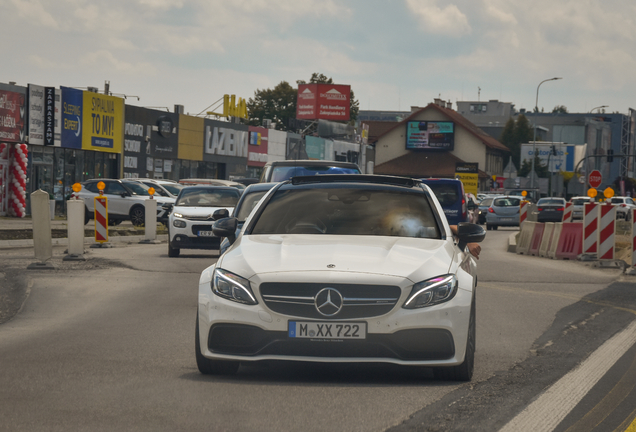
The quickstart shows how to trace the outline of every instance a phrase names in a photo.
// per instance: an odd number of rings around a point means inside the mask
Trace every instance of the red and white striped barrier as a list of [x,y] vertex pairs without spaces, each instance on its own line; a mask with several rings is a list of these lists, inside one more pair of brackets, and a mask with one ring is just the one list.
[[572,202],[567,202],[565,205],[564,209],[562,222],[566,222],[567,223],[572,222],[573,206]]
[[598,234],[599,238],[598,243],[598,260],[614,260],[615,240],[615,230],[616,208],[613,204],[604,204],[598,206],[600,209],[600,213]]
[[596,254],[597,250],[599,217],[599,206],[595,203],[584,203],[583,228],[583,254]]
[[631,217],[632,225],[632,267],[636,267],[636,209],[631,209],[632,215],[632,219]]
[[103,243],[108,242],[108,224],[107,197],[104,196],[94,197],[94,210],[95,232],[95,241],[98,243]]
[[522,200],[520,203],[520,213],[519,226],[521,227],[522,225],[527,219],[528,202]]

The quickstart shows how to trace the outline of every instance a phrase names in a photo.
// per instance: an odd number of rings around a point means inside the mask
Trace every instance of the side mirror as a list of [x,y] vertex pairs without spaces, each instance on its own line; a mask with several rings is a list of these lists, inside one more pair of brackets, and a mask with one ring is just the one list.
[[238,224],[237,218],[226,217],[222,219],[216,220],[212,226],[212,230],[215,236],[219,237],[223,237],[227,238],[230,244],[233,244],[236,239],[236,232]]
[[121,192],[120,195],[123,198],[130,196],[132,196],[127,192]]
[[220,210],[216,210],[213,214],[212,217],[214,221],[217,221],[221,219],[228,218],[230,215],[228,210],[226,209],[218,209]]
[[458,223],[457,236],[459,240],[459,248],[463,250],[467,243],[471,243],[480,242],[484,240],[486,233],[483,227],[477,224],[467,223]]

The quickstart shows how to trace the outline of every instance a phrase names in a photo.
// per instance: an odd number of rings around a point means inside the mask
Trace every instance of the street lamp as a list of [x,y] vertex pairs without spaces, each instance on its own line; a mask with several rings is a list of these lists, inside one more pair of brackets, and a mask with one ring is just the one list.
[[536,151],[536,141],[537,125],[538,103],[538,96],[540,87],[544,82],[563,79],[561,77],[555,77],[541,81],[537,87],[535,106],[534,125],[533,149],[532,153],[531,162],[531,189],[534,189],[535,165]]
[[606,105],[601,105],[603,106],[599,106],[594,108],[589,111],[589,113],[592,113],[594,110],[599,109],[599,110],[605,108],[610,107]]

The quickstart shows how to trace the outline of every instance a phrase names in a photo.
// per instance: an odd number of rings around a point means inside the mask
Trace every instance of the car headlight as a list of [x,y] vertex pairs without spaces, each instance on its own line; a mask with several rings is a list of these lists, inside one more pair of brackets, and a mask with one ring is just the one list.
[[256,305],[258,302],[253,294],[248,280],[227,271],[220,269],[215,269],[212,281],[212,291],[217,295],[226,299],[249,305]]
[[457,277],[451,274],[439,276],[422,282],[417,283],[413,286],[412,291],[402,308],[413,309],[427,307],[448,301],[454,297],[457,291],[458,285]]
[[176,217],[183,218],[183,215],[179,213],[174,213],[175,218]]
[[174,220],[173,222],[173,226],[179,228],[185,228],[186,226],[186,222],[182,220]]

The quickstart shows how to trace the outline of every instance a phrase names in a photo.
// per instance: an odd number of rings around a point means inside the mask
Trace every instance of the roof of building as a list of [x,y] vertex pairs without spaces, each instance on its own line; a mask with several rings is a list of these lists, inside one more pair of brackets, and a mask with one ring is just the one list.
[[389,130],[396,126],[400,122],[392,121],[377,121],[373,120],[367,121],[361,121],[369,126],[369,130],[368,141],[370,142],[374,142],[382,135]]
[[394,129],[413,119],[425,110],[434,109],[440,112],[454,122],[459,125],[478,139],[485,145],[490,148],[500,150],[506,152],[510,152],[509,149],[494,138],[490,136],[476,126],[460,114],[449,108],[442,107],[433,103],[431,103],[425,107],[415,111],[411,115],[400,122],[386,122],[392,124],[392,126],[388,128],[373,141],[370,138],[370,142],[374,142]]
[[[374,167],[374,173],[419,178],[433,177],[436,178],[454,178],[456,173],[456,162],[465,162],[449,152],[411,152]],[[479,178],[489,178],[488,174],[483,171],[479,170]]]

